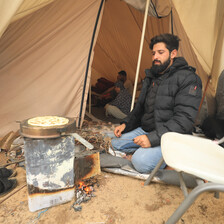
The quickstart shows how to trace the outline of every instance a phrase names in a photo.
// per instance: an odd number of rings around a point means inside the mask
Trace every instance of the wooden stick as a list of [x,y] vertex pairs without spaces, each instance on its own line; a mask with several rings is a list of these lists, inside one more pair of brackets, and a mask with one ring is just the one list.
[[9,195],[1,201],[0,200],[0,205],[2,203],[16,193],[25,187],[27,184],[24,184],[23,186],[14,192]]
[[25,161],[25,159],[23,159],[13,162],[8,163],[2,166],[0,166],[0,168],[3,168],[13,164],[18,163]]

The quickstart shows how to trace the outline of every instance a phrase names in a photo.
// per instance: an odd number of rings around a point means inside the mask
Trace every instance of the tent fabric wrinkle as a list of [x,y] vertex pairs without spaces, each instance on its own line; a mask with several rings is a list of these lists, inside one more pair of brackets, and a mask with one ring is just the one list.
[[11,19],[21,4],[22,4],[23,0],[17,0],[11,1],[7,0],[4,0],[0,1],[0,38],[4,32],[9,25],[11,20]]
[[11,22],[13,22],[24,17],[25,16],[30,14],[34,12],[51,3],[56,0],[21,0],[23,1],[22,3],[14,15],[11,20]]

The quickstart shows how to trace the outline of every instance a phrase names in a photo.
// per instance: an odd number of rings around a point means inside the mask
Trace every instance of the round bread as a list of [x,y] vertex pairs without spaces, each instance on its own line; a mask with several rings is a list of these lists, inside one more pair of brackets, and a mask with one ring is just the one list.
[[50,127],[54,126],[58,126],[68,124],[69,120],[69,119],[63,117],[53,116],[41,116],[39,117],[35,117],[28,120],[28,124],[34,126]]

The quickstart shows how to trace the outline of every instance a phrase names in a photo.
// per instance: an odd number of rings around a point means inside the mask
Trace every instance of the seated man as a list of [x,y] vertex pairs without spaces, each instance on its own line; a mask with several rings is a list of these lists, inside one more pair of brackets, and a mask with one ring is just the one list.
[[115,99],[117,95],[117,93],[114,86],[113,88],[112,86],[112,89],[110,91],[103,94],[99,97],[98,105],[100,106],[104,106],[108,103]]
[[104,106],[108,103],[115,99],[116,95],[117,97],[117,92],[115,90],[115,84],[118,82],[122,82],[124,84],[124,88],[127,89],[128,92],[131,96],[133,91],[133,86],[130,80],[127,80],[127,75],[125,71],[123,70],[119,72],[118,71],[117,80],[113,87],[110,88],[105,91],[100,97],[100,99],[98,103],[99,105]]
[[116,98],[105,106],[106,113],[107,117],[109,115],[111,115],[116,118],[120,119],[124,119],[130,111],[131,106],[131,102],[132,98],[128,91],[124,87],[123,83],[120,81],[116,83],[115,84],[115,90],[117,94]]
[[[123,123],[115,128],[114,133],[117,138],[113,139],[111,143],[114,149],[130,153],[134,153],[132,157],[132,164],[138,172],[145,173],[149,173],[155,167],[162,156],[160,142],[162,135],[167,132],[176,132],[186,134],[191,134],[200,103],[202,95],[202,84],[200,79],[195,73],[195,69],[190,66],[183,57],[177,57],[177,53],[179,46],[179,38],[171,34],[162,34],[151,39],[150,48],[152,51],[152,65],[151,69],[146,70],[146,77],[144,80],[140,95],[135,107],[122,122]],[[165,168],[167,164],[163,163],[161,168]]]
[[[201,128],[203,131],[206,137],[210,138],[211,139],[222,139],[220,138],[224,137],[224,70],[223,70],[219,77],[217,85],[216,96],[215,94],[216,104],[216,111],[214,115],[213,116],[209,116],[204,120],[202,125]],[[224,147],[224,143],[220,145],[223,147]]]
[[127,74],[124,70],[120,70],[122,71],[118,72],[117,81],[122,81],[124,84],[125,90],[126,88],[130,95],[134,94],[133,93],[133,86],[132,82],[128,79],[127,78]]

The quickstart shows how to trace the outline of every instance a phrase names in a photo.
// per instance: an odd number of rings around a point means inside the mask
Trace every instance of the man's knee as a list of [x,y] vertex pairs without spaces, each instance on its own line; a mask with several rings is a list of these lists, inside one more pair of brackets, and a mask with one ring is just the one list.
[[119,145],[118,142],[119,140],[115,138],[111,140],[111,144],[114,149],[119,149]]
[[[150,148],[140,148],[133,154],[132,159],[132,163],[136,170],[141,173],[148,173],[152,171],[155,167],[159,161],[161,157],[162,156],[160,152],[148,151],[149,150],[153,150]],[[161,168],[165,168],[166,164],[164,164],[166,163],[162,164]]]
[[109,104],[106,104],[104,107],[105,110],[107,110],[109,106]]
[[132,156],[132,160],[131,160],[133,165],[138,172],[143,173],[147,173],[151,172],[154,168],[155,167],[154,164],[153,164],[149,162],[150,161],[146,162],[145,158],[137,156],[135,154]]
[[105,107],[104,106],[106,116],[110,115],[109,109],[107,109],[111,106],[108,104],[106,104]]

